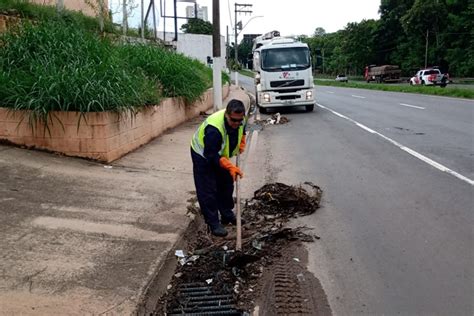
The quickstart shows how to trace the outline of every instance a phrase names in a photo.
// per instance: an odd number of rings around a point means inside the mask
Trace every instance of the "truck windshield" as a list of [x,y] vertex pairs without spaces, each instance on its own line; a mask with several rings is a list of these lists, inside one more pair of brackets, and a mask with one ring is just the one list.
[[310,64],[309,49],[304,47],[293,47],[289,48],[282,48],[268,49],[262,50],[261,56],[262,64],[262,69],[266,71],[296,70],[301,70],[309,68]]

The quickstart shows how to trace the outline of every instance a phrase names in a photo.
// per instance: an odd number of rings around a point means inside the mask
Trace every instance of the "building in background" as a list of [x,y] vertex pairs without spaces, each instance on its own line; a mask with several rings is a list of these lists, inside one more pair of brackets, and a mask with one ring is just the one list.
[[[209,21],[208,16],[208,10],[207,6],[202,6],[197,5],[197,18],[201,19],[205,21]],[[195,18],[195,7],[193,6],[187,6],[186,9],[186,17],[189,18]]]
[[[99,5],[98,0],[89,0],[90,4],[86,3],[86,1],[82,0],[63,0],[65,8],[69,10],[80,11],[84,14],[90,16],[97,16],[98,10]],[[55,6],[58,0],[30,0],[30,2],[43,5],[48,5]],[[108,8],[108,0],[103,0],[104,8]]]

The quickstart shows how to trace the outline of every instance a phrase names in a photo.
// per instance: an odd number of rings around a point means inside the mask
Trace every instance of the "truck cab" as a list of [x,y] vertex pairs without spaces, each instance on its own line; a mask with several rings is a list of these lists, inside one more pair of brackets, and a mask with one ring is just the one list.
[[256,38],[254,42],[253,53],[253,65],[256,72],[255,83],[257,104],[261,112],[265,113],[268,108],[304,106],[307,111],[313,111],[315,102],[314,93],[314,86],[311,63],[310,54],[307,44],[300,42],[293,38],[285,37],[280,37],[278,32],[275,31]]

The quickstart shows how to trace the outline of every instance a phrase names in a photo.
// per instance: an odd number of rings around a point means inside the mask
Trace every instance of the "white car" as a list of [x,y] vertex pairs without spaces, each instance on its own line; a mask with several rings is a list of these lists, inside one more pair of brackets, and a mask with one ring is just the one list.
[[445,88],[449,80],[448,79],[446,75],[442,74],[440,70],[438,69],[422,69],[417,72],[409,81],[410,85],[438,85]]
[[339,82],[348,82],[348,78],[347,76],[343,74],[339,74],[339,76],[338,74],[335,80]]

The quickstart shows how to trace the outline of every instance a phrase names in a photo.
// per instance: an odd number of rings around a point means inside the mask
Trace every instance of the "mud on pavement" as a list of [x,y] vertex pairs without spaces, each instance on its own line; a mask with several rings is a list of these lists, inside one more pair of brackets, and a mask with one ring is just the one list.
[[241,217],[245,220],[242,233],[242,251],[235,251],[236,241],[235,227],[228,225],[229,235],[223,239],[208,234],[195,198],[189,201],[188,211],[196,214],[197,228],[187,232],[187,249],[176,251],[177,267],[165,294],[158,300],[154,315],[244,315],[253,313],[257,315],[331,315],[329,304],[319,282],[307,269],[307,253],[301,243],[318,241],[319,237],[306,227],[289,228],[284,225],[293,217],[309,215],[315,212],[319,206],[322,193],[321,188],[309,182],[294,186],[279,183],[269,183],[254,192],[254,198],[245,202]]

